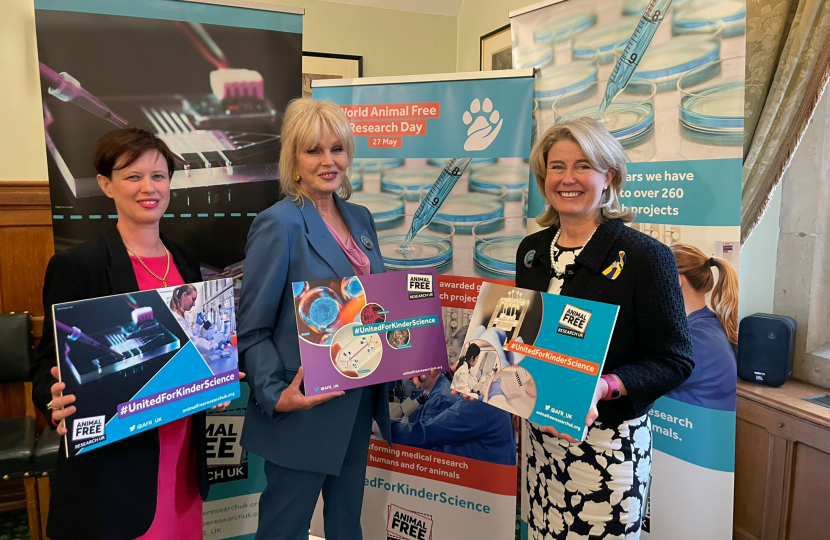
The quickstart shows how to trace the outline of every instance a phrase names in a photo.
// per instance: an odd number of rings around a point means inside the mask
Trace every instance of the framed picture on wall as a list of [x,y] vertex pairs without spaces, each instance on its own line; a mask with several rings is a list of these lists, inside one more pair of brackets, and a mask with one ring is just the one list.
[[327,53],[302,51],[302,70],[303,74],[302,93],[303,97],[311,97],[311,81],[319,79],[345,79],[363,77],[363,57],[361,56]]
[[512,69],[512,59],[511,36],[510,23],[502,27],[480,37],[480,71]]

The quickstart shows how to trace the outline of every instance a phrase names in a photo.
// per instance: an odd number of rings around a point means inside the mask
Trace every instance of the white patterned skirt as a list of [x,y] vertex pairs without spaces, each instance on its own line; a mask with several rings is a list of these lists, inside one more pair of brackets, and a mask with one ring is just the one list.
[[543,433],[536,424],[526,422],[522,444],[527,481],[525,487],[530,509],[525,517],[528,524],[530,540],[586,540],[590,539],[619,540],[638,540],[640,536],[641,513],[651,466],[651,449],[652,445],[651,424],[647,414],[614,427],[605,428],[599,421],[590,427],[585,442],[574,444]]

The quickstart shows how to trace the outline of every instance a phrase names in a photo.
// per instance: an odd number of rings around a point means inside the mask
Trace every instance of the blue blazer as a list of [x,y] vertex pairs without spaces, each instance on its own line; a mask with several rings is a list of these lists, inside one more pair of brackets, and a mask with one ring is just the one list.
[[[301,365],[291,282],[351,276],[354,272],[346,256],[310,200],[305,198],[297,203],[285,198],[258,215],[253,222],[248,235],[239,313],[239,351],[241,363],[251,390],[241,441],[246,449],[280,466],[317,473],[338,475],[342,466],[363,392],[373,392],[373,415],[385,440],[391,441],[387,390],[386,384],[347,391],[345,395],[316,406],[309,410],[286,413],[275,412],[275,407],[282,393],[290,384]],[[369,257],[371,274],[385,272],[373,219],[365,207],[349,203],[334,195],[337,206],[356,243]],[[371,240],[370,249],[361,240],[364,235]]]

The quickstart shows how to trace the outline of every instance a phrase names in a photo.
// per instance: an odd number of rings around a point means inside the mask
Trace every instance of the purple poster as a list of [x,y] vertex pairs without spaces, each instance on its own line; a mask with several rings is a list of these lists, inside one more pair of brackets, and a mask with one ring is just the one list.
[[432,370],[443,371],[448,368],[439,296],[435,271],[428,269],[415,272],[395,272],[293,283],[295,310],[306,391],[308,395],[349,389],[414,377]]

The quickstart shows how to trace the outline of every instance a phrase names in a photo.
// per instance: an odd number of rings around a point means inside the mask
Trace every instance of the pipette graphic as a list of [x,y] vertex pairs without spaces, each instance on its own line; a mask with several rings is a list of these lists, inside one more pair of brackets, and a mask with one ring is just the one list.
[[673,0],[650,0],[648,5],[634,32],[628,42],[609,79],[603,99],[599,107],[598,115],[600,119],[615,97],[625,88],[632,76],[671,4]]
[[406,251],[409,245],[418,233],[431,222],[440,207],[444,202],[452,189],[471,161],[471,158],[451,158],[416,211],[410,228],[399,250]]
[[41,78],[47,83],[49,93],[55,97],[65,102],[71,102],[88,112],[111,123],[119,128],[125,128],[130,126],[129,122],[116,113],[95,96],[83,88],[78,80],[64,72],[59,74],[41,62],[39,66]]
[[60,321],[55,321],[55,326],[68,334],[67,339],[71,341],[77,341],[94,347],[106,352],[114,355],[119,358],[126,358],[123,354],[107,346],[103,345],[93,338],[85,334],[78,327],[71,327]]

